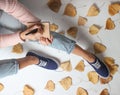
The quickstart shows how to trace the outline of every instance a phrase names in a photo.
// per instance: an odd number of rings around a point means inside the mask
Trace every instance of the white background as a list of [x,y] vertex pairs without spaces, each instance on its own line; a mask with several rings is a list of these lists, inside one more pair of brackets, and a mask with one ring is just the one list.
[[[75,39],[79,45],[84,48],[89,50],[89,51],[93,52],[93,43],[95,42],[99,42],[103,44],[107,47],[107,49],[104,53],[96,55],[101,58],[101,59],[106,56],[112,57],[116,60],[115,61],[116,64],[120,64],[120,37],[119,39],[120,31],[119,33],[120,25],[120,15],[119,13],[114,16],[111,17],[108,13],[108,6],[111,2],[120,1],[118,0],[62,0],[62,4],[61,8],[58,13],[55,13],[48,8],[47,3],[48,0],[21,0],[33,13],[43,21],[49,21],[58,25],[59,25],[59,29],[55,32],[66,31],[69,27],[73,26],[77,26],[79,28],[79,32],[76,39]],[[0,60],[4,59],[13,58],[19,58],[24,57],[27,51],[31,49],[37,50],[46,53],[59,59],[60,59],[61,62],[65,61],[70,60],[73,68],[72,72],[67,72],[59,70],[57,71],[50,71],[33,65],[23,69],[22,70],[18,72],[18,74],[6,77],[2,79],[0,79],[0,83],[4,84],[5,87],[3,91],[0,92],[0,95],[23,95],[22,93],[24,85],[27,84],[34,88],[35,90],[35,95],[76,95],[76,91],[78,87],[82,87],[88,91],[89,95],[99,95],[100,92],[105,88],[109,89],[110,95],[119,95],[120,77],[120,70],[114,75],[113,79],[110,83],[105,85],[101,85],[100,83],[94,84],[88,81],[87,74],[88,72],[93,70],[90,65],[85,62],[86,67],[84,72],[79,72],[75,70],[74,69],[74,68],[77,64],[82,58],[74,55],[72,54],[69,55],[64,52],[45,46],[43,46],[37,43],[29,42],[30,43],[25,43],[23,44],[24,48],[24,53],[20,54],[15,54],[11,52],[12,48],[13,47],[9,47],[1,49],[0,50]],[[77,10],[77,15],[74,17],[70,17],[63,15],[64,10],[67,3],[71,2],[76,8]],[[69,76],[71,77],[73,81],[73,85],[71,86],[69,90],[65,91],[59,83],[59,81],[63,78],[68,76]],[[96,4],[99,7],[100,11],[99,15],[94,17],[87,17],[86,15],[89,8],[92,4]],[[105,24],[106,20],[109,16],[114,22],[116,26],[114,30],[105,30]],[[102,27],[98,34],[94,35],[89,34],[89,28],[92,24],[96,24],[101,26]],[[54,81],[56,85],[56,89],[52,92],[48,91],[44,89],[46,84],[47,80],[52,80]],[[84,26],[78,26],[77,23],[79,15],[87,18],[88,20],[87,24]]]

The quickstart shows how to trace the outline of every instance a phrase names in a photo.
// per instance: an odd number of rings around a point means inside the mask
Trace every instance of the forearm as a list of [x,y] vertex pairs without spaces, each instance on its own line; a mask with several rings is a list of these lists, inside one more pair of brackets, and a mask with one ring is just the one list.
[[17,1],[19,0],[0,0],[0,9],[1,9],[11,15],[17,19],[22,23],[26,25],[29,23],[27,22],[36,22],[41,20],[39,19],[30,12],[24,5],[19,2]]
[[18,43],[22,43],[23,42],[20,37],[19,34],[19,32],[15,33],[9,34],[0,34],[0,48],[1,48],[14,45]]

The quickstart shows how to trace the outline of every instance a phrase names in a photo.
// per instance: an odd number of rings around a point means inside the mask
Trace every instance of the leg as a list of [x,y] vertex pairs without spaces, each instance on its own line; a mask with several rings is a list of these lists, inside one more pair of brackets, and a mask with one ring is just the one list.
[[95,61],[95,56],[89,52],[83,49],[79,46],[76,44],[75,47],[71,53],[75,54],[76,55],[80,56],[86,60],[91,63]]
[[11,75],[15,74],[20,70],[28,66],[32,65],[36,65],[43,68],[51,70],[56,70],[59,66],[59,61],[55,59],[50,57],[50,58],[46,55],[44,53],[44,57],[43,54],[41,55],[42,54],[35,51],[29,51],[26,56],[27,57],[16,59],[2,60],[0,60],[0,73],[1,71],[0,75],[0,79],[1,78]]
[[72,40],[60,34],[53,32],[52,33],[52,34],[54,38],[52,44],[50,46],[57,49],[62,50],[68,53],[68,54],[72,53],[82,57],[83,58],[91,65],[98,74],[99,75],[103,78],[108,78],[110,73],[109,74],[109,70],[108,67],[93,54],[81,48],[80,46],[76,45],[75,41]]
[[0,70],[1,74],[0,72],[0,78],[1,78],[11,75],[16,74],[18,71],[19,70],[26,67],[30,65],[36,64],[40,63],[39,62],[38,58],[37,58],[33,56],[26,56],[26,57],[19,59],[12,59],[4,60],[0,60]]
[[25,68],[26,67],[30,65],[37,64],[39,63],[39,59],[37,57],[33,56],[26,56],[26,57],[18,59],[17,60],[17,61],[19,65],[19,69]]

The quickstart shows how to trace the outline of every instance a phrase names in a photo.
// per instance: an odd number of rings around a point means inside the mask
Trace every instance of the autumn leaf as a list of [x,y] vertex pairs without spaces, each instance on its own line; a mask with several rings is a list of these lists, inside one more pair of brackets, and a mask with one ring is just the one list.
[[89,8],[87,15],[88,16],[97,16],[99,13],[99,8],[98,10],[97,6],[93,5]]
[[67,5],[64,11],[64,15],[70,16],[73,17],[77,15],[76,7],[72,6],[74,5],[70,3],[68,4]]
[[99,78],[98,74],[94,71],[90,71],[89,73],[88,71],[88,77],[89,81],[93,83],[94,84],[98,83],[99,79]]
[[115,28],[115,25],[111,18],[108,18],[106,22],[106,26],[105,29],[112,30]]
[[97,34],[100,30],[100,27],[94,24],[90,26],[89,31],[90,34],[93,35]]
[[48,0],[48,3],[47,4],[50,9],[55,12],[58,13],[62,4],[61,5],[61,0]]
[[76,27],[71,27],[67,30],[67,34],[72,37],[75,38],[76,38],[78,30],[78,28]]
[[95,53],[102,53],[106,51],[106,46],[101,43],[97,42],[95,42],[93,46]]
[[78,23],[78,25],[85,25],[87,21],[87,18],[85,18],[81,16],[79,16]]
[[46,89],[50,91],[54,91],[55,87],[55,83],[51,80],[49,80],[46,85],[45,88]]

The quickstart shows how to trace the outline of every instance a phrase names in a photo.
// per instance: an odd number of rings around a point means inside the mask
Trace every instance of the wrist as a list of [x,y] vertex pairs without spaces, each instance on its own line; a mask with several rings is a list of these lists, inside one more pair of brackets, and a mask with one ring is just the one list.
[[23,32],[19,32],[19,36],[22,41],[25,41],[26,40],[24,35]]

